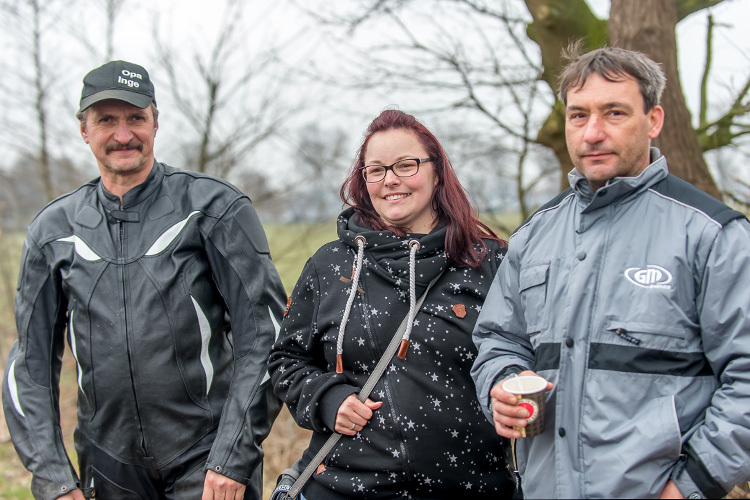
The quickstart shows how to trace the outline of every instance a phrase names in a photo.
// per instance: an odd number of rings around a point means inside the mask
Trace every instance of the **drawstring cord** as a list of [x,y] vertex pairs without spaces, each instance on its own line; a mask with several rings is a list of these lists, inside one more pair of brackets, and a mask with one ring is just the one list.
[[[364,248],[367,240],[362,236],[358,236],[354,239],[358,247],[354,274],[352,278],[352,284],[342,320],[339,329],[337,340],[336,369],[336,373],[343,373],[343,344],[345,328],[347,324],[358,285],[362,267]],[[416,265],[416,253],[421,247],[419,241],[415,240],[411,240],[408,244],[410,249],[409,264],[409,293],[410,305],[406,329],[402,337],[397,356],[403,360],[406,356],[410,343],[409,339],[411,333],[416,312],[416,293],[415,289],[416,273],[415,269]]]
[[348,321],[355,295],[357,290],[362,266],[364,250],[366,239],[360,235],[355,238],[358,248],[354,274],[352,278],[352,284],[342,320],[339,329],[337,340],[336,373],[343,373],[343,346],[344,332]]
[[416,314],[415,269],[415,255],[421,246],[418,240],[411,240],[409,243],[410,252],[409,263],[409,270],[410,278],[409,285],[410,307],[408,317],[407,326],[402,338],[397,356],[404,361],[407,351],[410,345],[410,341],[409,340],[413,325],[414,318]]

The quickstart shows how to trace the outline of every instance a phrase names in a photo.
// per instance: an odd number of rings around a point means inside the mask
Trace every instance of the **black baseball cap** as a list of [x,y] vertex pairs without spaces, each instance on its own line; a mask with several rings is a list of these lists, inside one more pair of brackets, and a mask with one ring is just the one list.
[[139,108],[146,109],[152,102],[156,105],[154,87],[145,68],[139,65],[119,60],[121,61],[111,61],[91,71],[84,77],[79,112],[83,111],[92,105],[98,102],[111,99],[123,101]]

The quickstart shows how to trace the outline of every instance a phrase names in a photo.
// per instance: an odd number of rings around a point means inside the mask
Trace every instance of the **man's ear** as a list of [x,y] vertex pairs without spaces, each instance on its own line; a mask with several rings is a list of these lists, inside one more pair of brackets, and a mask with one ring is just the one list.
[[663,126],[664,122],[664,110],[660,105],[656,105],[649,111],[647,115],[649,122],[649,130],[648,137],[651,139],[655,139],[659,134]]
[[81,121],[80,124],[80,132],[83,139],[86,144],[89,144],[89,140],[88,135],[86,129],[85,122]]

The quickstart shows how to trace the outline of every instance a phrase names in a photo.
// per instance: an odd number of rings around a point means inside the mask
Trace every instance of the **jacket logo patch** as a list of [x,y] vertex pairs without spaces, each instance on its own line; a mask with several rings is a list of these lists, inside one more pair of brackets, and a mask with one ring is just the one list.
[[452,306],[452,309],[455,314],[458,318],[464,318],[466,315],[466,309],[464,304],[456,304]]
[[625,277],[632,283],[642,288],[672,289],[671,283],[672,279],[672,275],[669,271],[662,267],[654,265],[648,265],[645,269],[636,267],[626,269],[624,273]]

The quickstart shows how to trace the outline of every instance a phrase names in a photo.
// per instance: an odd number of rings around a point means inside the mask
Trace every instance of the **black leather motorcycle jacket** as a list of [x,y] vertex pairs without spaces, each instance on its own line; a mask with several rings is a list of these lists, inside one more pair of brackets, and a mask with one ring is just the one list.
[[229,184],[212,177],[173,168],[156,162],[146,181],[119,198],[107,192],[98,178],[49,204],[30,225],[24,246],[15,309],[19,337],[11,350],[3,385],[4,410],[13,441],[25,466],[33,473],[32,492],[36,498],[56,498],[76,487],[77,478],[64,449],[59,422],[59,376],[65,335],[77,364],[78,401],[78,431],[121,462],[159,467],[176,459],[193,444],[213,432],[216,436],[206,467],[247,485],[262,460],[261,444],[281,406],[268,387],[267,356],[279,328],[286,295],[271,259],[265,234],[249,199]]

